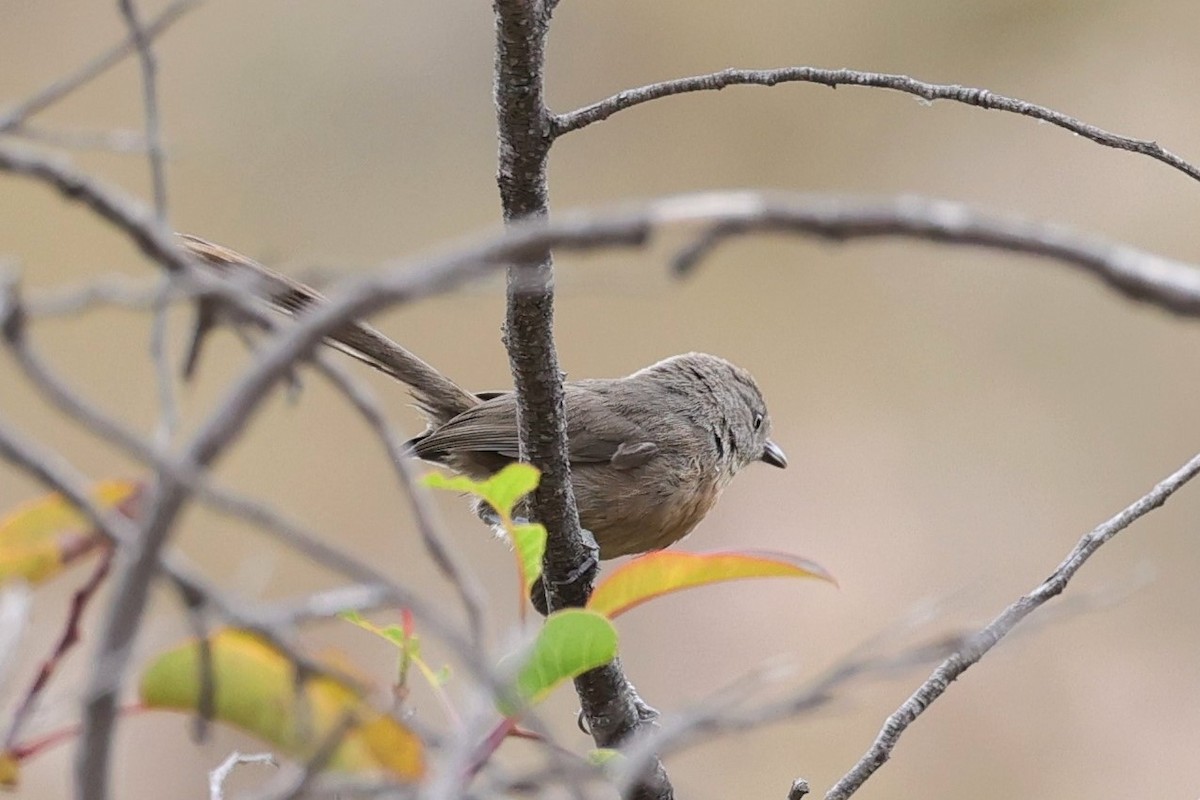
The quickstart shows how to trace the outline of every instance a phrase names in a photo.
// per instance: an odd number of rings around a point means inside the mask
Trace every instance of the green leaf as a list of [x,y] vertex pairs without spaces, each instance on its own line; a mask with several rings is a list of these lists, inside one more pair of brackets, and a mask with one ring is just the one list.
[[515,463],[507,466],[484,482],[481,496],[504,516],[510,517],[517,502],[536,488],[540,479],[540,471],[530,464]]
[[501,704],[501,712],[510,717],[516,716],[524,708],[537,703],[561,682],[608,663],[616,657],[618,640],[616,631],[610,621],[598,613],[583,609],[564,609],[548,616],[533,645],[525,655],[514,684],[512,697]]
[[463,475],[449,475],[433,472],[426,475],[421,479],[423,484],[431,488],[459,492],[479,496],[481,492],[482,483]]
[[514,462],[484,481],[478,481],[462,475],[448,476],[436,472],[424,477],[424,484],[430,487],[466,493],[484,499],[504,518],[511,518],[514,507],[519,500],[537,487],[541,473],[532,465]]
[[543,557],[547,538],[547,532],[544,526],[538,523],[526,523],[515,525],[512,529],[510,534],[513,545],[518,555],[522,582],[527,594],[534,583],[541,574]]
[[624,759],[624,756],[618,750],[610,748],[597,748],[589,751],[586,756],[587,760],[592,764],[603,768],[614,762]]

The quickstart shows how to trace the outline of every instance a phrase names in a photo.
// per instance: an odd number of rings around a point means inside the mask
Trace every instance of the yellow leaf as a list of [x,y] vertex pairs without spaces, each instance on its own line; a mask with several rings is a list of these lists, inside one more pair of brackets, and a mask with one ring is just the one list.
[[[74,560],[102,542],[83,515],[60,494],[55,493],[19,506],[0,522],[0,583],[17,578],[36,584],[52,577]],[[141,482],[112,480],[98,483],[92,491],[93,500],[104,509],[116,509],[129,516],[135,516],[142,487]]]
[[0,753],[0,787],[10,788],[14,788],[18,785],[20,768],[18,760],[10,752]]
[[817,578],[836,584],[832,576],[816,563],[786,554],[762,551],[731,551],[700,554],[675,551],[657,551],[635,559],[618,568],[597,586],[586,607],[612,618],[654,597],[692,587],[739,579],[776,576]]
[[[214,680],[214,718],[262,738],[296,759],[307,760],[345,724],[343,739],[328,766],[347,772],[382,771],[399,780],[416,780],[424,774],[424,755],[420,738],[396,720],[373,709],[353,687],[328,677],[311,678],[298,690],[293,665],[281,652],[251,632],[230,629],[218,632],[209,639]],[[143,673],[140,686],[141,702],[150,707],[197,712],[202,684],[200,648],[194,640],[160,655]]]

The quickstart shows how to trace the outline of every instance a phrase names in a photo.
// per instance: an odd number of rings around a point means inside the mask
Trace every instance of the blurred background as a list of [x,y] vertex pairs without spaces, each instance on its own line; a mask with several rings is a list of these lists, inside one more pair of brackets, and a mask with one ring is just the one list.
[[[645,698],[669,715],[768,661],[794,664],[799,683],[836,663],[860,643],[933,607],[912,640],[975,629],[1047,575],[1077,540],[1200,450],[1200,328],[1124,301],[1088,278],[1037,260],[909,242],[829,245],[774,237],[726,245],[687,283],[667,278],[663,249],[559,261],[558,344],[570,377],[621,375],[680,350],[715,351],[753,370],[767,395],[789,470],[748,469],[684,546],[695,551],[742,546],[792,551],[822,563],[841,585],[769,580],[706,588],[641,607],[619,620],[625,666]],[[483,3],[286,0],[210,0],[158,41],[171,223],[291,271],[352,272],[428,251],[497,224],[491,10]],[[1181,259],[1197,258],[1200,188],[1166,166],[1019,117],[867,89],[790,85],[681,96],[637,108],[561,140],[552,152],[551,197],[556,209],[690,190],[743,187],[937,196],[1065,224]],[[894,72],[1021,97],[1200,160],[1194,89],[1175,77],[1197,72],[1200,5],[1176,0],[839,2],[562,1],[555,15],[548,58],[548,101],[561,112],[639,84],[724,68],[808,65]],[[1145,798],[1200,794],[1200,651],[1197,529],[1200,487],[1191,487],[1098,554],[1067,593],[1083,603],[1049,613],[969,672],[909,733],[860,797],[1090,798],[1135,785]],[[424,554],[379,444],[317,375],[294,403],[279,393],[218,467],[223,483],[272,502],[433,597],[455,602]],[[885,718],[929,672],[926,667],[849,687],[820,713],[694,748],[667,761],[681,798],[783,797],[797,775],[821,793],[864,752]],[[118,273],[149,282],[156,273],[122,238],[39,184],[0,175],[0,253],[34,294]],[[150,315],[112,309],[35,323],[31,340],[59,370],[109,412],[147,433],[155,427],[156,395],[147,349]],[[0,107],[23,98],[125,35],[115,2],[0,1]],[[499,280],[379,317],[382,329],[467,386],[488,389],[510,385],[500,335],[504,293]],[[225,730],[196,748],[182,716],[133,717],[120,725],[115,781],[119,797],[205,797],[205,771],[251,741]],[[336,584],[333,577],[238,523],[200,510],[188,514],[178,547],[245,597],[277,598]],[[8,360],[0,358],[0,415],[97,477],[138,474],[138,467],[47,407]],[[139,129],[142,104],[133,58],[35,121],[56,130]],[[454,497],[438,498],[444,523],[495,601],[489,619],[498,640],[513,623],[511,559]],[[225,331],[213,338],[197,381],[181,390],[186,430],[192,430],[249,361],[243,347]],[[59,630],[75,573],[40,591],[20,670],[2,690],[9,709]],[[336,647],[385,682],[394,658],[386,645],[342,623],[311,630],[313,648]],[[146,163],[139,155],[81,152],[75,162],[136,195],[149,196]],[[17,797],[67,797],[70,747],[31,762]],[[141,659],[188,633],[175,596],[159,591],[138,650]],[[38,731],[76,719],[82,656],[74,654],[38,719]],[[403,432],[419,425],[400,387],[354,367],[375,388]],[[544,716],[581,753],[591,742],[573,729],[575,697],[560,689]],[[0,466],[0,509],[41,492],[29,478]],[[178,355],[189,317],[183,308],[171,320]],[[251,788],[263,774],[247,766],[232,785]]]

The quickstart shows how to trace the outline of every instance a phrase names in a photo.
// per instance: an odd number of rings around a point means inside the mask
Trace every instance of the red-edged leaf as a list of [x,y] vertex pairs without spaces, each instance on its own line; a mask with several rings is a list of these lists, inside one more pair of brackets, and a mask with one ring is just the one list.
[[634,559],[613,572],[595,588],[587,607],[611,618],[655,597],[693,587],[733,580],[763,577],[789,577],[816,578],[837,584],[832,576],[815,562],[787,554],[767,551],[746,550],[697,554],[677,551],[658,551]]

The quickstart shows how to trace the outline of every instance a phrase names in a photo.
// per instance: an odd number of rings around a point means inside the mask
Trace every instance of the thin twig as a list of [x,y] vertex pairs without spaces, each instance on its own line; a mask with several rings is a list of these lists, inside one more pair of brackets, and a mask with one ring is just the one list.
[[914,644],[888,648],[888,640],[897,638],[915,624],[911,619],[885,631],[856,647],[822,673],[780,698],[752,705],[748,701],[752,695],[790,678],[796,671],[794,664],[786,662],[758,667],[688,708],[673,711],[668,721],[626,751],[626,760],[615,769],[618,786],[636,777],[648,756],[677,752],[695,741],[709,740],[716,735],[746,731],[823,708],[836,698],[838,692],[854,682],[866,678],[882,678],[910,668],[942,660],[961,645],[963,637],[952,634],[943,634]]
[[1145,155],[1170,166],[1196,180],[1200,180],[1200,169],[1154,142],[1112,133],[1049,108],[981,89],[949,84],[926,83],[904,75],[879,73],[845,69],[824,69],[812,67],[790,67],[769,70],[728,69],[713,73],[676,79],[627,90],[574,111],[551,117],[551,134],[556,137],[604,120],[618,112],[657,99],[690,92],[721,90],[729,86],[744,85],[772,86],[791,82],[814,83],[834,88],[841,86],[860,86],[893,90],[917,96],[928,102],[946,100],[1025,116],[1055,125],[1104,146]]
[[209,800],[224,800],[224,783],[236,767],[245,764],[260,764],[278,768],[278,764],[273,754],[269,753],[244,754],[234,750],[224,761],[209,773]]
[[1119,513],[1084,536],[1051,575],[1029,593],[1017,599],[985,627],[967,639],[959,649],[938,667],[922,685],[889,717],[869,750],[825,795],[825,800],[845,800],[855,793],[889,758],[901,735],[920,715],[948,689],[950,684],[985,655],[1027,616],[1061,593],[1076,573],[1098,549],[1140,518],[1163,505],[1168,498],[1200,472],[1200,455],[1197,455],[1139,499]]
[[444,535],[427,492],[419,482],[410,458],[404,451],[403,440],[395,434],[378,403],[368,389],[331,361],[319,354],[314,360],[315,365],[347,399],[351,406],[357,410],[383,444],[394,471],[409,501],[417,527],[427,551],[444,576],[458,593],[466,614],[471,638],[481,652],[484,646],[484,597],[481,583],[465,561],[459,557]]
[[216,485],[207,473],[186,465],[177,458],[153,445],[102,412],[71,388],[38,357],[25,336],[22,311],[15,287],[8,285],[0,288],[0,330],[6,343],[32,384],[48,401],[96,435],[122,449],[125,453],[159,471],[163,471],[192,486],[200,498],[222,513],[248,521],[316,563],[361,583],[382,587],[395,605],[408,607],[436,632],[441,630],[446,621],[414,594],[373,567],[348,555],[340,548],[327,544],[323,538],[265,505]]
[[[389,305],[411,301],[448,291],[513,261],[525,261],[549,247],[581,251],[645,246],[660,228],[678,226],[722,227],[722,237],[768,231],[812,236],[838,242],[862,238],[906,238],[979,247],[1041,257],[1082,268],[1124,296],[1186,316],[1200,316],[1200,273],[1195,266],[1050,224],[986,214],[963,203],[914,197],[875,200],[829,195],[747,192],[713,192],[668,197],[606,210],[565,212],[553,220],[535,218],[511,225],[503,235],[486,236],[451,249],[446,256],[394,263],[381,273],[342,280],[337,305],[341,310],[327,309],[329,316],[309,315],[308,323],[329,335],[333,318],[343,322],[378,311]],[[68,198],[78,199],[123,231],[153,259],[186,272],[194,266],[172,236],[147,223],[144,206],[114,189],[102,185],[62,162],[0,142],[0,169],[40,179]],[[354,313],[345,319],[340,316],[352,308]]]
[[156,442],[161,449],[168,447],[180,423],[180,412],[174,377],[175,373],[169,350],[169,319],[174,275],[168,273],[163,275],[158,296],[155,301],[150,340],[149,353],[155,368],[159,413],[159,419],[155,434]]
[[[434,259],[394,262],[382,273],[343,280],[339,303],[365,315],[399,302],[407,302],[448,291],[494,270],[507,261],[525,260],[548,247],[582,251],[645,246],[660,228],[686,225],[723,226],[723,237],[769,231],[813,236],[836,242],[862,238],[908,238],[1033,255],[1080,267],[1123,295],[1186,316],[1200,316],[1200,274],[1195,266],[1051,224],[987,214],[962,203],[911,196],[874,200],[833,195],[747,192],[712,192],[668,197],[606,210],[565,212],[554,220],[532,219],[512,225],[505,234],[480,237]],[[130,198],[89,179],[66,164],[0,143],[0,169],[39,178],[69,197],[78,198],[129,235],[149,256],[185,271],[193,266],[171,237],[145,224],[144,208]]]
[[[152,310],[159,301],[162,293],[160,281],[133,280],[127,276],[116,275],[100,278],[77,285],[31,292],[25,301],[25,311],[30,318],[75,317],[99,307],[112,306],[135,310]],[[173,299],[187,298],[191,295],[181,287],[176,287]]]
[[[138,52],[141,73],[145,136],[147,144],[147,157],[151,179],[153,203],[158,224],[168,225],[168,207],[164,155],[157,87],[157,62],[148,36],[139,18],[135,0],[118,0],[118,5]],[[179,424],[179,411],[174,382],[174,372],[168,350],[169,320],[169,302],[172,274],[168,271],[164,278],[164,283],[159,301],[155,305],[154,320],[150,337],[150,355],[155,366],[159,403],[159,421],[155,437],[161,446],[168,446]]]
[[145,135],[147,146],[147,156],[151,177],[153,203],[159,223],[165,224],[168,216],[164,155],[157,88],[157,63],[151,44],[151,37],[140,21],[135,0],[118,0],[119,9],[129,29],[130,35],[138,54],[141,74]]
[[101,151],[122,154],[132,154],[143,155],[148,151],[144,133],[127,130],[108,130],[102,131],[80,130],[63,130],[27,124],[23,124],[3,131],[8,135],[69,150],[86,151]]
[[[0,418],[0,458],[21,469],[52,491],[58,492],[88,520],[100,534],[120,548],[131,548],[139,532],[131,520],[102,508],[90,497],[85,488],[86,481],[72,466],[55,454],[29,441],[10,428]],[[263,616],[243,607],[226,596],[175,556],[163,557],[162,568],[171,581],[200,597],[232,625],[255,633],[281,652],[298,670],[307,674],[325,676],[353,687],[362,686],[360,681],[342,671],[324,666],[304,655],[291,640],[292,636],[274,620],[264,620]]]
[[[131,33],[121,42],[87,63],[75,73],[56,80],[18,104],[0,112],[0,133],[9,131],[22,125],[26,119],[59,101],[138,50],[135,36]],[[147,41],[152,41],[168,29],[187,12],[199,4],[202,0],[175,0],[143,28]]]

